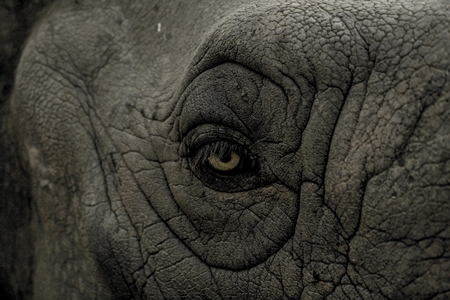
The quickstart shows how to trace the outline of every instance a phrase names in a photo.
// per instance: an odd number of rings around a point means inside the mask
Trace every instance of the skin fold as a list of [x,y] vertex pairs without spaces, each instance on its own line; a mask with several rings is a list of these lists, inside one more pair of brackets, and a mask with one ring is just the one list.
[[13,299],[448,299],[450,294],[450,6],[447,0],[425,1],[327,1],[168,1],[58,1],[48,4],[29,26],[29,34],[20,49],[12,90],[2,112],[3,169],[2,240],[0,267],[2,289]]

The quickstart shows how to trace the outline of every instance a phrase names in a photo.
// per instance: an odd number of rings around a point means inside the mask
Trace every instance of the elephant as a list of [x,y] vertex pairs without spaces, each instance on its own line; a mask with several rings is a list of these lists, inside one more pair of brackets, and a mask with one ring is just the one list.
[[448,0],[258,0],[200,1],[163,0],[55,1],[21,2],[20,13],[6,14],[21,26],[4,32],[11,42],[16,31],[21,33],[8,55],[9,68],[2,71],[2,82],[11,82],[2,94],[1,123],[1,227],[0,267],[1,291],[10,299],[449,299],[450,295],[450,6]]

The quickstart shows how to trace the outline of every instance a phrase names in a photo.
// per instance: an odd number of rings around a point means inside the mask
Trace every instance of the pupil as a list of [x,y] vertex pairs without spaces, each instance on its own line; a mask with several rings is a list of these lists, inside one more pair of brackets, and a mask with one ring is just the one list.
[[220,157],[220,160],[225,163],[229,162],[231,159],[231,151],[229,151],[227,152]]

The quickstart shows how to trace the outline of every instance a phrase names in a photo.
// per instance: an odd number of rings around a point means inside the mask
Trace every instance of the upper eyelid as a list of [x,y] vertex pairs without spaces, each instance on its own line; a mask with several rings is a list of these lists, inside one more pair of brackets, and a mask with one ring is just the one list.
[[180,150],[180,156],[187,156],[193,152],[206,145],[216,142],[226,141],[232,144],[237,144],[242,146],[250,150],[253,143],[248,137],[236,129],[221,125],[215,124],[204,124],[198,126],[194,128],[185,135],[182,139]]

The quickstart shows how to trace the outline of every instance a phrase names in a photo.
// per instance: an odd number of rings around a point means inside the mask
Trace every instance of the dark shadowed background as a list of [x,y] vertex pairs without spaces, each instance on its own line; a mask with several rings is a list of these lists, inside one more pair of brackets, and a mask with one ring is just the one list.
[[[27,182],[18,163],[11,139],[6,133],[8,124],[4,121],[8,111],[8,100],[12,90],[15,68],[17,64],[23,44],[26,39],[31,26],[42,12],[44,7],[51,1],[39,0],[1,0],[0,5],[0,227],[9,229],[1,232],[0,239],[0,299],[12,299],[12,294],[18,293],[19,297],[23,298],[30,293],[31,284],[30,269],[31,250],[33,243],[29,233],[24,226],[30,219],[30,199],[27,193]],[[16,282],[6,282],[6,274],[18,274]],[[19,291],[20,286],[27,286],[26,290]],[[13,264],[13,261],[20,261],[20,264]],[[26,239],[18,238],[19,234]],[[25,240],[29,242],[20,242]]]

